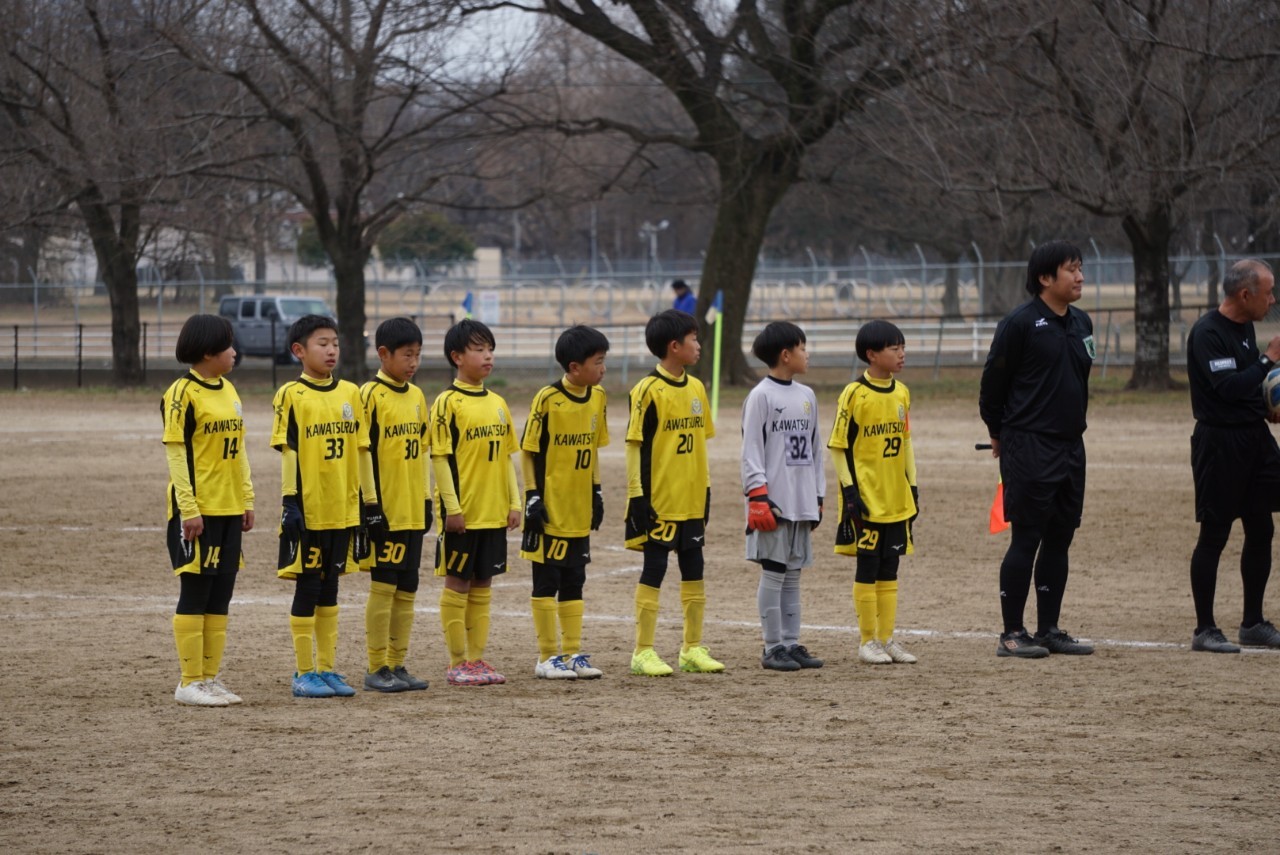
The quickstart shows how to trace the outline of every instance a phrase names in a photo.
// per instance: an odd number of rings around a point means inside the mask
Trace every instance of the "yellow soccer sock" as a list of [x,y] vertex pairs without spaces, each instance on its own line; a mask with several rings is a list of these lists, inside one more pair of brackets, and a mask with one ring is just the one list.
[[317,670],[321,672],[330,672],[335,670],[336,654],[338,639],[338,620],[339,606],[317,606],[315,613],[315,628],[317,659]]
[[414,606],[416,598],[415,593],[396,589],[390,619],[386,664],[393,669],[403,665],[407,655],[412,627],[414,622]]
[[210,680],[216,678],[220,670],[226,644],[228,620],[228,615],[222,615],[204,614],[203,619],[203,679]]
[[488,587],[478,588],[473,586],[467,593],[466,618],[466,640],[467,658],[472,661],[483,660],[489,633],[492,589]]
[[641,584],[637,584],[635,595],[636,638],[635,652],[640,652],[654,647],[659,606],[659,589],[654,587]]
[[892,636],[895,630],[898,593],[898,581],[894,580],[876,581],[875,587],[878,615],[876,631],[876,639],[882,642],[888,641]]
[[441,621],[450,667],[458,666],[466,660],[466,624],[467,594],[445,588],[441,592],[439,603]]
[[371,673],[388,664],[388,641],[390,633],[391,618],[396,590],[395,585],[381,582],[371,582],[365,613],[366,631],[366,642],[368,661],[368,671]]
[[560,644],[561,652],[568,657],[572,657],[581,652],[581,643],[584,608],[582,600],[561,601],[558,605],[558,613],[561,633]]
[[181,669],[181,684],[185,686],[203,679],[204,615],[174,614],[172,623],[176,647]]
[[315,670],[314,646],[316,630],[316,617],[301,617],[290,615],[290,625],[297,667],[296,671],[300,674]]
[[559,650],[557,620],[557,605],[555,597],[531,597],[531,606],[534,626],[539,654],[539,660],[543,661],[557,654]]
[[683,641],[681,652],[685,652],[694,647],[702,645],[703,628],[706,600],[704,582],[699,580],[696,581],[681,581],[680,592],[683,614]]
[[853,599],[855,607],[860,635],[860,644],[865,644],[875,639],[878,619],[878,605],[875,583],[861,583],[855,582],[853,586]]

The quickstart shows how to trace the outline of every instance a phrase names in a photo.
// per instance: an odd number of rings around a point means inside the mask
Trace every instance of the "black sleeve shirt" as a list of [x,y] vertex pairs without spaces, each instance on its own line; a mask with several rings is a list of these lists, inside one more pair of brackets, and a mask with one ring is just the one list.
[[1070,306],[1064,316],[1058,316],[1038,296],[1008,314],[997,327],[982,375],[978,409],[991,437],[998,438],[1005,427],[1062,438],[1080,437],[1087,428],[1088,378],[1096,351],[1091,320],[1085,312]]
[[1187,367],[1193,415],[1197,421],[1216,426],[1236,426],[1254,424],[1266,418],[1266,408],[1260,388],[1268,370],[1261,364],[1253,322],[1236,323],[1215,309],[1203,315],[1193,326],[1187,339]]

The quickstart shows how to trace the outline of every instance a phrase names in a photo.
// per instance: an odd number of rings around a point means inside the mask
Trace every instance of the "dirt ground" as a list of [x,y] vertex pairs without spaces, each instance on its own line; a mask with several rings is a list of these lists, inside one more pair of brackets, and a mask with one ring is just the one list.
[[[1195,536],[1188,461],[1189,405],[1179,394],[1140,400],[1104,390],[1091,405],[1086,516],[1075,542],[1062,626],[1099,644],[1096,656],[1025,662],[995,658],[997,567],[1008,538],[986,534],[985,521],[996,478],[995,462],[972,446],[984,437],[971,386],[912,382],[922,505],[915,554],[902,565],[899,636],[920,658],[919,665],[870,667],[857,663],[851,597],[852,561],[832,554],[833,525],[817,529],[818,563],[803,576],[805,642],[828,662],[824,669],[783,675],[760,669],[754,568],[742,560],[738,394],[721,409],[713,456],[715,495],[709,538],[707,640],[728,672],[650,680],[627,676],[638,555],[621,550],[625,392],[610,376],[612,446],[602,456],[610,521],[596,541],[586,592],[586,646],[606,678],[569,684],[535,681],[527,564],[518,559],[496,588],[489,659],[509,676],[505,687],[446,688],[435,578],[425,575],[408,666],[433,682],[428,692],[322,701],[290,697],[289,585],[274,578],[274,511],[279,479],[277,456],[268,449],[269,389],[243,389],[262,524],[247,536],[223,675],[246,703],[225,710],[179,707],[171,697],[178,678],[170,622],[177,591],[162,544],[164,470],[158,392],[0,393],[0,661],[7,687],[0,694],[0,846],[19,852],[281,851],[285,850],[532,853],[949,851],[1176,852],[1275,850],[1280,831],[1273,780],[1280,757],[1280,656],[1262,651],[1231,657],[1189,653],[1193,616],[1186,571]],[[368,578],[343,579],[339,663],[356,684],[364,663],[363,614]],[[1224,559],[1218,594],[1218,620],[1233,636],[1240,609],[1237,533]],[[659,650],[673,661],[680,637],[674,568],[664,591]],[[521,423],[533,388],[503,389]],[[820,389],[825,435],[837,389]]]

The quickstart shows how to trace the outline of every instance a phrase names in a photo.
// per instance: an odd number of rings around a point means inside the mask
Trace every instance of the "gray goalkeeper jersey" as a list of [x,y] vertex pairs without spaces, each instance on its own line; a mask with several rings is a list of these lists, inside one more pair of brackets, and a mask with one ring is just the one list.
[[811,388],[794,380],[789,382],[766,376],[749,394],[744,402],[742,422],[743,437],[741,470],[744,494],[767,483],[770,498],[779,507],[781,518],[794,521],[819,520],[818,498],[825,495],[826,479],[821,451],[824,447],[819,434],[816,396]]

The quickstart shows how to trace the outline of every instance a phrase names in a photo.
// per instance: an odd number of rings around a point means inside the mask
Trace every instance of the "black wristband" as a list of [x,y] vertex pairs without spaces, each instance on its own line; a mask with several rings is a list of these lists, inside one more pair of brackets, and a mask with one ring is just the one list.
[[1259,364],[1261,364],[1265,371],[1269,371],[1275,363],[1266,353],[1262,353],[1259,358]]

